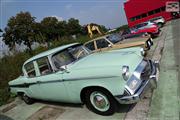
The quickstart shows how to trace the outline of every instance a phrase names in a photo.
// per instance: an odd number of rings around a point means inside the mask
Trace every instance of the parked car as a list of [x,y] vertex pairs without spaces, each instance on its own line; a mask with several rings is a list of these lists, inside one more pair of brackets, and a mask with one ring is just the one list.
[[127,29],[125,30],[121,33],[120,34],[123,39],[126,39],[140,37],[146,37],[150,35],[146,32],[139,33],[135,34],[131,33],[131,29]]
[[149,20],[150,22],[154,22],[155,23],[160,27],[162,27],[165,23],[165,19],[161,16],[157,17],[156,17]]
[[142,37],[137,37],[126,39],[125,39],[119,34],[108,34],[110,35],[106,35],[101,37],[96,38],[85,43],[84,46],[85,46],[89,49],[94,52],[104,51],[107,50],[118,49],[122,49],[130,47],[135,47],[139,46],[143,48],[145,50],[143,51],[148,51],[151,47],[153,44],[152,38],[150,36]]
[[160,31],[160,30],[157,24],[149,21],[147,22],[145,22],[137,25],[132,28],[131,29],[131,33],[135,34],[142,33],[147,33],[151,35],[153,37],[155,37],[159,35]]
[[86,104],[87,108],[88,108],[98,114],[105,115],[110,115],[114,113],[118,104],[117,101],[122,104],[129,104],[134,103],[140,100],[148,89],[156,87],[156,71],[157,65],[155,62],[143,58],[140,53],[139,47],[130,48],[96,53],[92,53],[82,45],[75,43],[73,44],[65,45],[39,54],[27,60],[23,65],[22,69],[23,75],[14,80],[9,82],[10,90],[14,93],[21,96],[24,101],[28,104],[32,104],[34,101],[34,99],[39,99],[43,100],[52,101],[74,103],[81,103]]

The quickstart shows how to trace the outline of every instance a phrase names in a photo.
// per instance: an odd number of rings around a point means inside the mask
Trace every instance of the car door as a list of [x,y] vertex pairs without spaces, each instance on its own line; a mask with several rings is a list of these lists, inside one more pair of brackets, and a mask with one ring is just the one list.
[[110,45],[112,44],[105,39],[103,37],[102,39],[98,39],[94,42],[96,42],[97,51],[104,51],[109,49],[109,45]]
[[[25,89],[26,94],[30,97],[34,98],[38,98],[41,94],[39,91],[37,84],[36,77],[37,71],[35,69],[35,62],[33,61],[31,61],[27,63],[23,66],[25,75],[26,76],[23,82]],[[32,90],[33,87],[33,92]]]
[[33,96],[39,99],[47,100],[58,101],[62,101],[62,102],[67,100],[68,98],[67,91],[64,85],[62,77],[62,71],[56,72],[53,71],[49,61],[48,57],[43,57],[38,59],[34,62],[36,70],[36,76],[34,78],[30,78],[36,83],[28,88],[31,90]]

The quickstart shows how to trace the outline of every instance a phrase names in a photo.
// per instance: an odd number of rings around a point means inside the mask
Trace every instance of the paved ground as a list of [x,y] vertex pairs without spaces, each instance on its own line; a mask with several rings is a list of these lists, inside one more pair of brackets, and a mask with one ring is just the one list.
[[176,21],[172,21],[167,27],[167,35],[165,39],[165,43],[162,57],[160,67],[161,68],[159,80],[158,85],[158,87],[154,92],[151,103],[149,114],[149,119],[162,120],[166,119],[167,120],[179,120],[180,118],[179,113],[180,115],[180,101],[179,97],[180,93],[179,88],[180,82],[179,75],[180,55],[179,57],[180,51],[180,41],[179,37],[180,25],[180,20],[174,20]]
[[[160,59],[162,53],[163,47],[165,47],[163,53],[161,64],[161,69],[158,89],[155,90],[153,96],[151,103],[151,97],[152,95],[150,91],[143,100],[136,104],[132,105],[119,105],[119,111],[112,116],[102,116],[95,114],[91,112],[84,106],[78,105],[66,104],[43,102],[38,102],[32,105],[27,105],[17,98],[15,101],[7,105],[0,108],[0,120],[58,120],[64,120],[68,119],[79,120],[91,119],[106,120],[113,119],[111,120],[132,119],[145,119],[149,116],[149,119],[168,119],[172,118],[175,119],[179,119],[179,110],[178,106],[180,106],[177,95],[180,95],[180,91],[176,91],[179,89],[178,84],[180,85],[178,79],[179,75],[177,70],[179,70],[180,54],[179,50],[180,45],[178,40],[180,27],[178,24],[178,22],[180,26],[180,20],[178,21],[174,21],[171,23],[169,23],[163,28],[161,36],[155,39],[154,40],[155,44],[150,52],[148,57],[155,59]],[[165,40],[165,45],[164,43]],[[150,105],[150,110],[149,108]]]

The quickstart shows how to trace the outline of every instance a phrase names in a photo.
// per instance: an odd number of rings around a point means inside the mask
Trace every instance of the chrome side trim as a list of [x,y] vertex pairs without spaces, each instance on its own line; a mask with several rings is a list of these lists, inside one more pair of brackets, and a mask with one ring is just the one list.
[[11,85],[8,86],[10,87],[14,87],[27,88],[32,85],[39,84],[53,83],[60,82],[67,82],[72,81],[87,80],[92,79],[96,80],[97,79],[109,78],[120,77],[118,76],[101,76],[97,77],[93,76],[95,77],[89,77],[75,78],[63,79],[59,80],[55,80],[51,81],[53,80],[45,81],[38,81],[30,83],[26,83]]

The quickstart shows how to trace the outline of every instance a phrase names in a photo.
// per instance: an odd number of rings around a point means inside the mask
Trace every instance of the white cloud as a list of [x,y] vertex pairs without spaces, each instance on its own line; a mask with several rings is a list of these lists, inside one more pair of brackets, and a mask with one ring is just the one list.
[[59,20],[57,21],[63,21],[63,18],[56,15],[51,16],[54,17],[55,17]]

